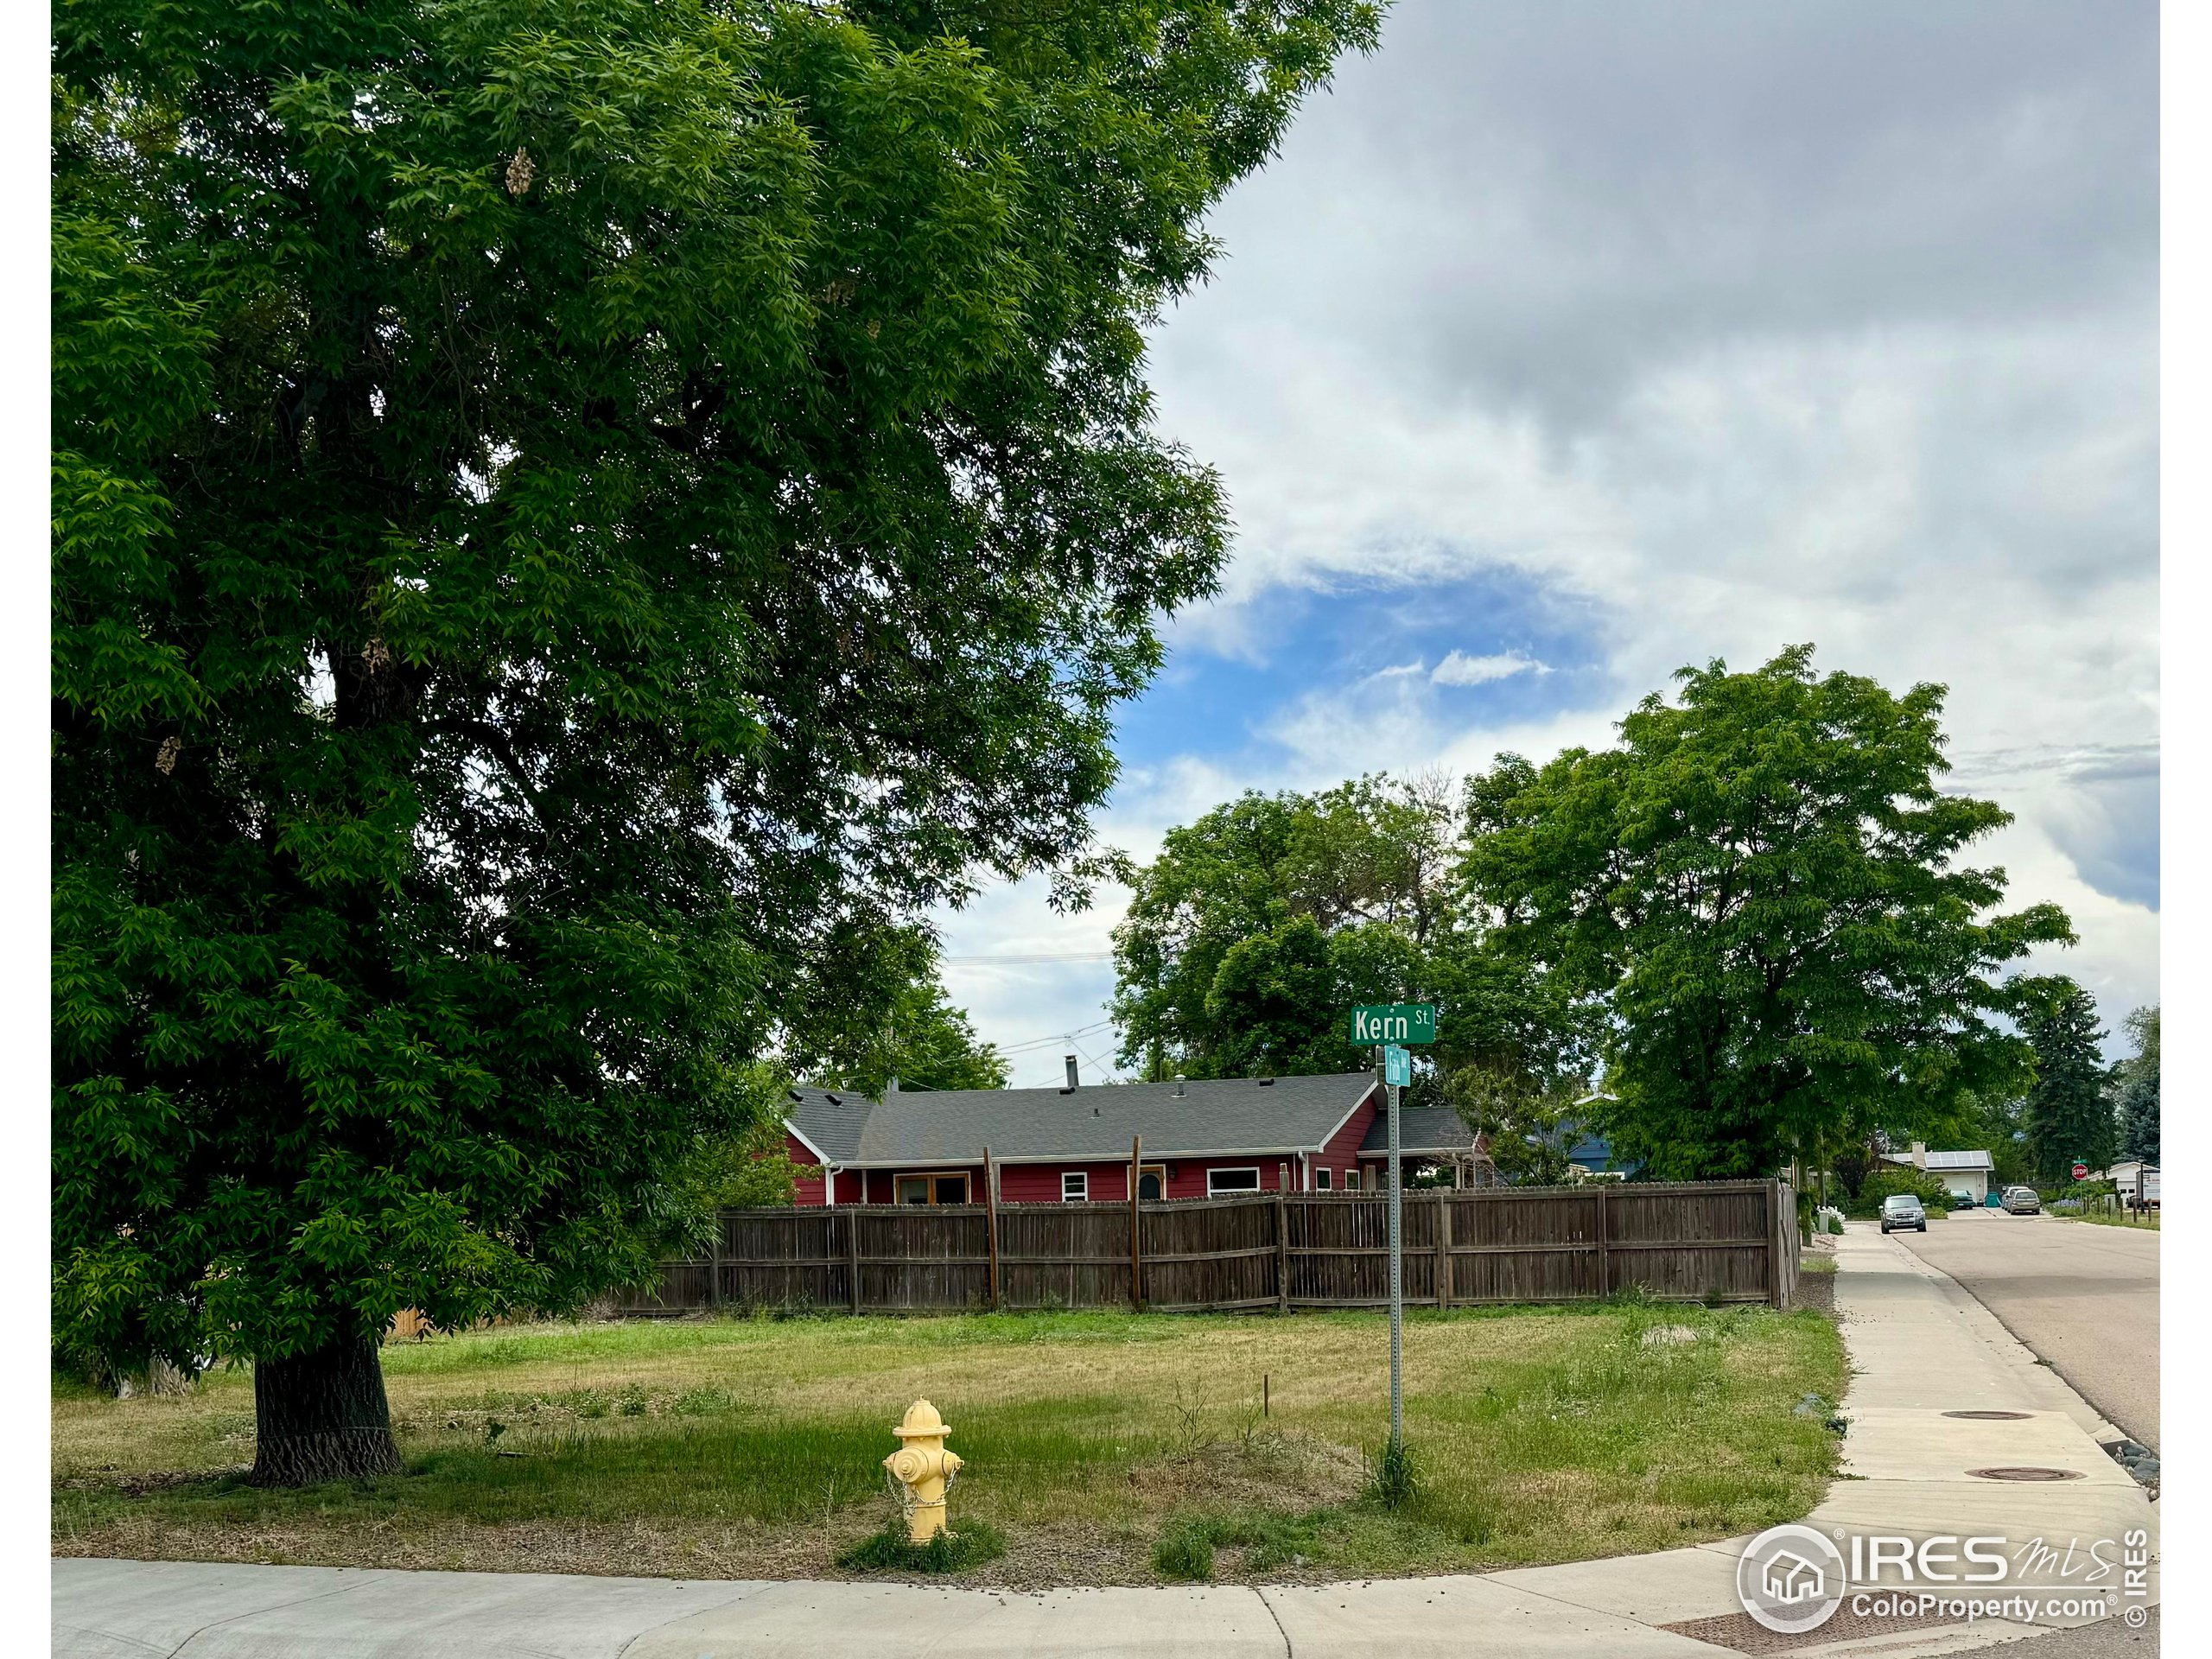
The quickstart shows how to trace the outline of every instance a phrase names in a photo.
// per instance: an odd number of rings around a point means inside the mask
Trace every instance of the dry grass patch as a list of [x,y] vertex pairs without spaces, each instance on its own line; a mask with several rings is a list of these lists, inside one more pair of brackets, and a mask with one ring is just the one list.
[[[1840,1398],[1846,1373],[1834,1325],[1816,1313],[1620,1304],[1595,1308],[1416,1311],[1407,1329],[1408,1427],[1423,1477],[1418,1502],[1393,1513],[1363,1499],[1367,1460],[1385,1430],[1386,1328],[1378,1315],[1145,1317],[1099,1313],[912,1319],[741,1319],[510,1327],[387,1348],[385,1372],[408,1472],[385,1480],[272,1493],[238,1478],[251,1457],[251,1379],[219,1371],[186,1397],[112,1400],[57,1384],[53,1402],[53,1542],[56,1553],[707,1576],[828,1575],[837,1554],[881,1522],[889,1427],[918,1395],[937,1402],[969,1467],[952,1495],[955,1510],[998,1527],[1009,1550],[968,1581],[1014,1585],[1154,1582],[1156,1547],[1179,1526],[1221,1541],[1217,1574],[1288,1579],[1478,1568],[1624,1553],[1753,1530],[1807,1511],[1823,1492],[1835,1450],[1819,1418],[1791,1411],[1807,1392]],[[1689,1340],[1644,1341],[1661,1325],[1687,1327]]]

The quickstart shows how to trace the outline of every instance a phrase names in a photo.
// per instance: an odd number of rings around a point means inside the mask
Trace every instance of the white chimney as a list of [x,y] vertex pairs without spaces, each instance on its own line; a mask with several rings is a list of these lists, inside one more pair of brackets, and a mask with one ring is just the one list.
[[1926,1168],[1926,1148],[1923,1141],[1915,1141],[1910,1144],[1910,1152],[1913,1162],[1916,1166],[1923,1170]]
[[1079,1086],[1077,1057],[1073,1054],[1069,1054],[1065,1057],[1066,1084],[1068,1089],[1072,1090]]

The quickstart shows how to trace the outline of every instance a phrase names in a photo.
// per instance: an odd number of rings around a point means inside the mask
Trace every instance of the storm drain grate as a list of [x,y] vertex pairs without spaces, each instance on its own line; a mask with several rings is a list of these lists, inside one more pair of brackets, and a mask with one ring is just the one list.
[[2031,1466],[2001,1466],[1967,1471],[1970,1476],[1992,1480],[2014,1482],[2056,1482],[2086,1478],[2081,1471],[2063,1469]]
[[1699,1641],[1751,1655],[1777,1654],[1853,1640],[1907,1633],[1926,1633],[1961,1627],[1955,1618],[1907,1613],[1855,1614],[1845,1604],[1818,1627],[1802,1632],[1786,1633],[1770,1630],[1745,1612],[1667,1624],[1660,1628]]
[[1948,1410],[1942,1414],[1947,1418],[1975,1421],[2027,1421],[2032,1414],[2018,1411],[1990,1409]]

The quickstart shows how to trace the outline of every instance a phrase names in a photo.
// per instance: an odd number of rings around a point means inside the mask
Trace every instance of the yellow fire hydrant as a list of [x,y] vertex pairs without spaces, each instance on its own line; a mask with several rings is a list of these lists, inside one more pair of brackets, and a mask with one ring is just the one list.
[[884,1466],[906,1491],[905,1507],[911,1542],[920,1546],[947,1529],[946,1490],[963,1460],[944,1447],[949,1428],[934,1406],[924,1398],[909,1407],[901,1423],[893,1431],[904,1443],[900,1450],[884,1459]]

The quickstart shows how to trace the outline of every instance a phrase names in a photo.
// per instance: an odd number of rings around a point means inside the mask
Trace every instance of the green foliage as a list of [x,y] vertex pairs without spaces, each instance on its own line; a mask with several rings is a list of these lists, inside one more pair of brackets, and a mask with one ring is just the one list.
[[1337,1517],[1326,1509],[1300,1514],[1246,1510],[1227,1514],[1187,1514],[1173,1516],[1163,1529],[1153,1549],[1153,1566],[1161,1578],[1171,1582],[1207,1582],[1214,1579],[1217,1548],[1241,1548],[1243,1568],[1250,1573],[1273,1573],[1319,1550],[1323,1529]]
[[1466,882],[1495,925],[1494,942],[1543,976],[1559,1003],[1600,1012],[1606,1089],[1619,1097],[1601,1119],[1620,1153],[1645,1159],[1653,1174],[1674,1179],[1758,1174],[1866,1137],[1951,1116],[1966,1096],[2002,1090],[2025,1074],[2026,1048],[1993,1021],[2015,1004],[1993,972],[2037,944],[2070,940],[2066,918],[2053,906],[1993,915],[2005,890],[2002,871],[1958,866],[1961,851],[2010,820],[1995,804],[1942,791],[1942,688],[1923,683],[1897,697],[1870,679],[1839,673],[1816,677],[1809,646],[1790,648],[1753,673],[1683,670],[1678,702],[1650,696],[1623,721],[1618,747],[1567,751],[1541,768],[1511,755],[1469,785]]
[[1440,1045],[1423,1056],[1415,1096],[1433,1095],[1440,1077],[1474,1062],[1522,1087],[1541,1089],[1573,1064],[1559,1009],[1547,1004],[1520,965],[1486,952],[1481,935],[1469,928],[1451,873],[1458,852],[1448,784],[1433,776],[1398,781],[1370,775],[1313,795],[1249,793],[1167,833],[1160,856],[1136,875],[1128,912],[1116,934],[1118,985],[1113,1010],[1123,1034],[1122,1059],[1151,1077],[1302,1074],[1357,1069],[1371,1063],[1371,1052],[1348,1040],[1344,1014],[1353,1003],[1433,999],[1443,1008]]
[[1568,1156],[1576,1091],[1573,1085],[1539,1090],[1524,1072],[1471,1063],[1450,1073],[1444,1081],[1443,1096],[1473,1131],[1484,1137],[1492,1162],[1501,1175],[1518,1184],[1544,1185],[1566,1184],[1572,1177]]
[[2159,1056],[2159,1006],[2154,1004],[2130,1014],[2125,1022],[2136,1044],[2136,1053],[2119,1065],[2115,1103],[2120,1155],[2156,1164],[2159,1156],[2160,1060]]
[[793,1044],[804,1076],[823,1086],[880,1096],[895,1075],[904,1086],[934,1090],[1004,1088],[1011,1068],[993,1046],[979,1040],[964,1012],[950,1005],[939,978],[936,943],[919,928],[874,929],[842,946],[855,956],[850,972],[838,976],[847,987],[866,977],[873,991],[857,1005],[811,1007],[793,1023],[807,1035]]
[[2118,1137],[2101,1054],[2103,1036],[2094,997],[2069,979],[2056,976],[2024,977],[2017,985],[2024,1004],[2020,1024],[2034,1049],[2036,1076],[2024,1105],[2028,1153],[2041,1183],[2058,1183],[2070,1179],[2070,1166],[2077,1159],[2099,1171],[2113,1161]]
[[368,0],[336,9],[87,0],[55,17],[53,67],[54,1306],[59,1342],[82,1353],[287,1357],[342,1342],[411,1304],[446,1327],[640,1279],[698,1217],[680,1175],[702,1144],[743,1132],[751,1064],[784,1050],[809,1008],[880,1009],[857,938],[969,893],[982,874],[1049,870],[1067,904],[1103,869],[1088,820],[1112,782],[1111,715],[1159,665],[1157,618],[1212,588],[1225,537],[1218,482],[1154,430],[1141,329],[1211,258],[1202,213],[1274,149],[1297,102],[1378,26],[1363,0],[1107,0],[1076,8],[860,0],[836,8],[743,0]]
[[692,1194],[689,1206],[709,1215],[722,1208],[785,1207],[795,1202],[798,1167],[790,1157],[780,1116],[764,1111],[741,1135],[710,1141],[701,1147],[676,1178],[679,1185]]
[[1416,1464],[1411,1450],[1402,1438],[1392,1436],[1370,1461],[1368,1492],[1372,1500],[1385,1510],[1402,1510],[1413,1503],[1419,1496],[1421,1486]]
[[838,1566],[860,1571],[892,1571],[939,1574],[960,1573],[1001,1557],[1005,1554],[1004,1536],[989,1523],[971,1520],[933,1535],[925,1545],[916,1546],[908,1539],[904,1521],[893,1519],[880,1530],[838,1554]]

